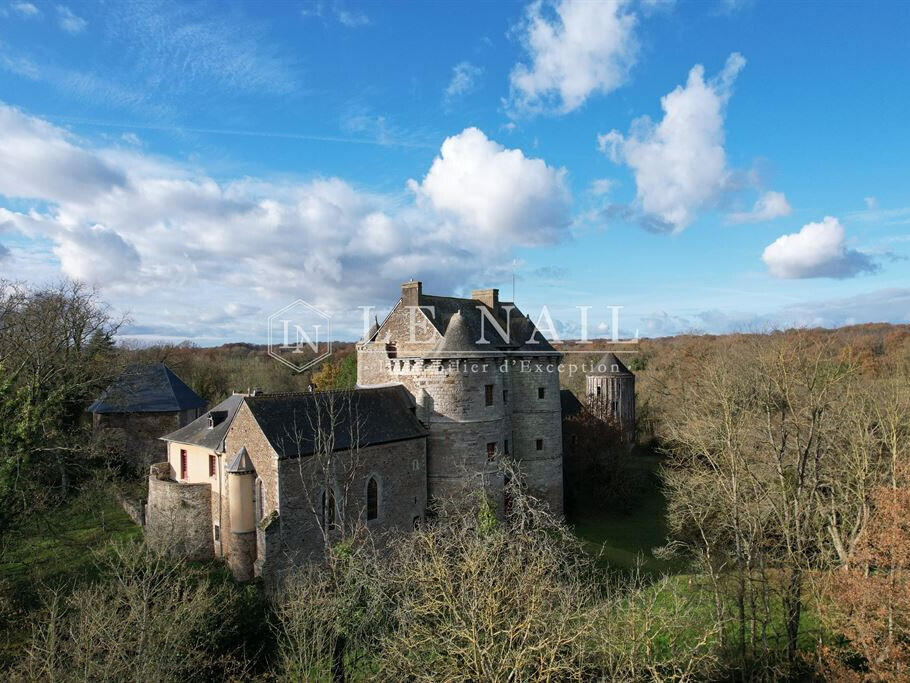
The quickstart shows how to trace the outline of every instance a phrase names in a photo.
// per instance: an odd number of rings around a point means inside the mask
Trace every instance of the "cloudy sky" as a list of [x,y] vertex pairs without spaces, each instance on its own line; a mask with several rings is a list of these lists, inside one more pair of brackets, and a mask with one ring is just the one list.
[[116,310],[129,314],[128,334],[147,339],[190,339],[200,344],[264,339],[269,314],[299,297],[333,313],[337,337],[358,337],[361,305],[386,309],[398,299],[400,282],[414,277],[431,293],[460,295],[475,287],[498,287],[533,314],[546,304],[565,335],[577,334],[579,306],[587,306],[594,335],[611,321],[610,305],[622,306],[622,331],[645,335],[877,321],[910,322],[910,42],[910,3],[801,3],[760,0],[429,3],[279,2],[272,3],[0,1],[0,277],[41,284],[67,276],[96,285]]

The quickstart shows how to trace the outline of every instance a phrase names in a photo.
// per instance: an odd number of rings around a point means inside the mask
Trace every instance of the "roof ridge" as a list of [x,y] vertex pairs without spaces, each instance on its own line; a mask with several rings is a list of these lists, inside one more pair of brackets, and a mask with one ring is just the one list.
[[347,388],[340,388],[310,391],[294,391],[265,393],[254,396],[243,396],[244,400],[253,399],[258,400],[270,398],[277,398],[299,396],[312,396],[333,394],[362,392],[367,391],[373,391],[404,386],[400,383],[395,383],[387,386],[371,386]]

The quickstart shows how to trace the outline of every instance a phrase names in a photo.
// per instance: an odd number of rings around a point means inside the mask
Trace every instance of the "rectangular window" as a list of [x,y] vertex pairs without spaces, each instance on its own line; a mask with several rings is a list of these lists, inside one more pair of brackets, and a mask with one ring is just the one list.
[[495,458],[496,448],[497,444],[494,442],[488,442],[487,445],[487,461],[492,462]]
[[597,385],[596,390],[596,394],[598,397],[601,396],[602,387],[599,385]]
[[543,387],[539,387],[538,390],[538,399],[544,399],[545,395],[545,388]]
[[488,407],[493,405],[493,399],[494,385],[489,385],[485,385],[485,405]]
[[508,456],[509,454],[509,440],[507,439],[505,440],[504,441],[504,455]]
[[213,454],[209,454],[209,476],[212,477],[216,476],[216,456]]
[[504,404],[508,404],[508,390],[503,390],[502,395]]
[[214,540],[219,542],[220,538],[220,529],[219,525],[214,525]]
[[187,479],[188,474],[188,470],[187,451],[182,449],[180,451],[180,479]]
[[543,450],[543,439],[537,439],[536,442],[536,450],[539,451]]

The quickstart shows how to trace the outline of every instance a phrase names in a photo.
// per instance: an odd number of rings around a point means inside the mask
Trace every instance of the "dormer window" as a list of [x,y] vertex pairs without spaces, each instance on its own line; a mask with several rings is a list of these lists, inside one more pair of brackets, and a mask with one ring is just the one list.
[[209,429],[213,429],[215,425],[214,420],[214,416],[210,413],[209,412],[208,419],[208,427]]
[[611,372],[615,373],[619,372],[619,367],[617,364],[613,364],[612,366],[611,364]]
[[386,344],[386,350],[388,358],[391,359],[397,358],[397,345],[393,342]]

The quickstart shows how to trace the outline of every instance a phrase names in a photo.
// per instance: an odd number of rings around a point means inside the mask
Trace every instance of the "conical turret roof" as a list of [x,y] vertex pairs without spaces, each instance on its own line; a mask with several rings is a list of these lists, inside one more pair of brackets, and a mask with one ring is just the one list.
[[251,460],[245,447],[242,447],[227,466],[226,469],[227,473],[242,474],[253,473],[255,472],[255,468]]
[[617,376],[621,375],[630,376],[635,376],[622,362],[614,353],[606,353],[595,365],[592,375],[610,375]]
[[450,319],[443,338],[435,348],[435,352],[442,354],[451,354],[456,355],[463,352],[474,349],[474,343],[469,325],[459,310],[452,314]]

